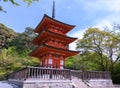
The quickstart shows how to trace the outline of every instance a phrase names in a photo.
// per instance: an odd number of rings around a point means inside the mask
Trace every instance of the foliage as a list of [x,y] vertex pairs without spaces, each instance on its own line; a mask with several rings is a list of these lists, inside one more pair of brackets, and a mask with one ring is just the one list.
[[120,61],[116,63],[118,64],[115,65],[115,69],[113,73],[112,74],[113,83],[118,84],[120,84]]
[[1,32],[0,39],[1,42],[3,37],[7,37],[5,45],[9,45],[7,49],[3,47],[2,46],[2,51],[0,55],[0,80],[7,79],[5,78],[9,75],[8,74],[19,69],[23,67],[32,65],[33,66],[37,66],[39,62],[38,63],[38,59],[30,57],[28,54],[34,49],[34,46],[30,43],[35,36],[36,36],[33,32],[33,28],[27,27],[23,33],[17,33],[15,32],[11,29],[6,27],[5,25],[1,24],[0,25],[0,34]]
[[[4,2],[8,2],[8,1],[15,5],[19,6],[19,4],[14,0],[3,0]],[[35,1],[40,1],[38,0],[23,0],[23,1],[28,3],[28,5],[29,5]]]
[[1,5],[0,7],[0,11],[6,13],[6,12],[2,7]]
[[[89,28],[85,33],[83,39],[78,40],[77,43],[77,48],[82,50],[84,52],[88,51],[91,52],[95,53],[99,59],[99,64],[104,72],[104,70],[109,70],[109,68],[111,71],[114,70],[114,66],[116,62],[120,59],[119,57],[120,51],[119,53],[120,47],[119,48],[120,44],[120,41],[118,40],[116,35],[112,34],[111,33],[106,31],[102,31],[97,28]],[[110,68],[108,67],[110,66]]]
[[[5,2],[10,2],[14,5],[18,6],[21,5],[14,0],[2,0]],[[32,4],[33,2],[37,1],[38,2],[40,0],[23,0],[24,3],[25,1],[28,5],[28,6]],[[6,12],[2,7],[1,5],[0,7],[0,11],[5,12],[6,14]]]
[[101,70],[101,66],[100,68],[99,63],[96,62],[99,62],[99,59],[95,53],[88,52],[84,52],[84,53],[79,54],[75,56],[67,58],[66,64],[66,68],[76,70],[91,70],[91,71],[96,70],[99,71],[97,70]]
[[13,29],[8,28],[4,25],[0,23],[0,50],[1,52],[1,48],[8,48],[9,44],[17,35],[17,33],[12,30]]
[[14,48],[16,49],[18,54],[22,57],[23,55],[23,57],[28,55],[28,51],[29,52],[34,49],[34,47],[31,43],[31,42],[35,37],[36,36],[33,32],[33,28],[27,27],[25,31],[22,33],[18,34],[18,36],[14,39],[15,40],[11,42],[11,45],[16,47]]

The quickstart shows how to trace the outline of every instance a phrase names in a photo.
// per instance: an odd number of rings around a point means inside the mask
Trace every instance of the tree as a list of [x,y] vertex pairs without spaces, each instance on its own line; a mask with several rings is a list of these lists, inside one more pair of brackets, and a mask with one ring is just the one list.
[[99,63],[100,67],[101,65],[101,70],[106,71],[104,70],[109,70],[114,71],[114,66],[116,63],[120,58],[120,51],[119,53],[120,48],[119,45],[120,47],[120,42],[117,37],[116,35],[112,34],[109,32],[102,30],[104,31],[102,31],[97,28],[89,28],[85,33],[83,38],[78,40],[77,43],[77,49],[81,49],[84,52],[91,52],[96,54],[99,59],[100,60],[96,63]]
[[[14,0],[2,0],[5,2],[10,2],[14,5],[18,6],[21,5]],[[38,0],[22,0],[25,2],[29,5],[33,3],[35,1],[40,1]],[[6,12],[2,7],[1,5],[0,7],[0,11],[5,12],[6,14]]]
[[18,34],[11,29],[0,23],[0,53],[3,48],[8,48],[9,46],[9,44],[17,35]]
[[[2,47],[2,53],[0,55],[0,80],[5,80],[9,74],[10,73],[15,71],[21,68],[28,66],[38,66],[39,64],[39,60],[35,58],[29,56],[28,53],[30,53],[34,48],[34,47],[31,43],[31,42],[36,36],[33,31],[33,28],[29,27],[27,27],[23,33],[17,33],[15,32],[11,29],[7,27],[3,24],[0,23],[0,47]],[[8,47],[6,50],[6,46]]]
[[36,36],[33,31],[33,28],[29,27],[26,27],[25,31],[23,33],[19,33],[18,35],[11,43],[12,46],[15,46],[15,48],[18,54],[22,56],[24,56],[22,57],[29,55],[27,54],[31,52],[30,51],[34,49],[34,47],[31,42]]
[[[4,2],[8,2],[8,1],[15,5],[20,5],[14,0],[3,0]],[[23,0],[23,1],[28,3],[29,6],[32,2],[36,1],[40,1],[38,0]]]

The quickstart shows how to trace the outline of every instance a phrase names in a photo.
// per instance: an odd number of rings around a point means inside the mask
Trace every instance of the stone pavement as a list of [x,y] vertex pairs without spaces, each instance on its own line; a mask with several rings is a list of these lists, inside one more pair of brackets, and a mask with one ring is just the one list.
[[6,81],[0,81],[0,88],[20,88],[16,86],[17,85],[11,84],[10,84]]

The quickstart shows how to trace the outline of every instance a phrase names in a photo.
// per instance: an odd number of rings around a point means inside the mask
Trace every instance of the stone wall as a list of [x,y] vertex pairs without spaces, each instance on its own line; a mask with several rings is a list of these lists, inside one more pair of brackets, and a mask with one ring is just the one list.
[[109,87],[107,88],[111,87],[115,87],[114,86],[111,79],[89,79],[91,80],[87,80],[89,81],[87,82],[89,86],[93,87],[97,87],[95,88],[100,87]]
[[72,82],[69,80],[41,80],[37,79],[39,80],[35,79],[36,80],[32,79],[27,79],[29,80],[24,81],[23,88],[72,88]]
[[20,81],[16,80],[9,80],[9,83],[17,85],[19,88],[74,88],[72,86],[72,82],[69,80],[47,80],[33,79],[28,79],[24,81],[22,81],[18,80]]

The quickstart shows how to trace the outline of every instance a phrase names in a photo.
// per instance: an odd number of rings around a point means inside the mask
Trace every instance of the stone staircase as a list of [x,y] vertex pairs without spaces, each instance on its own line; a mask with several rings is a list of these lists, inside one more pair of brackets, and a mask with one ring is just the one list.
[[90,87],[87,83],[76,77],[72,77],[72,84],[74,87],[72,88],[90,88]]
[[74,87],[72,88],[120,88],[120,86],[114,86],[112,82],[112,80],[96,79],[97,80],[87,80],[83,81],[80,79],[76,77],[72,77],[72,84]]

